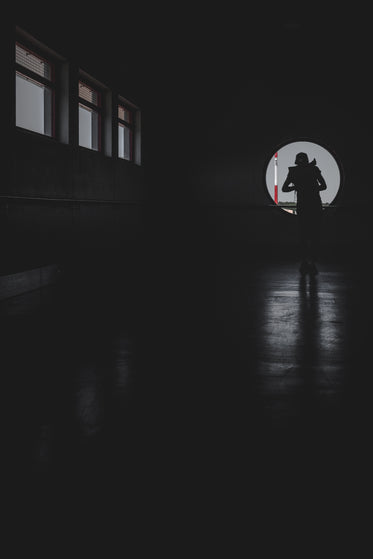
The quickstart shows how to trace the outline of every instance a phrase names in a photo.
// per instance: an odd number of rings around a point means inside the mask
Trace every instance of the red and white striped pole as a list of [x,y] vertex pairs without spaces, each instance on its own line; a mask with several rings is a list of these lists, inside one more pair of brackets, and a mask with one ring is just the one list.
[[274,198],[275,204],[278,204],[278,189],[277,176],[278,158],[278,154],[276,151],[275,155],[274,164],[275,165],[274,170]]

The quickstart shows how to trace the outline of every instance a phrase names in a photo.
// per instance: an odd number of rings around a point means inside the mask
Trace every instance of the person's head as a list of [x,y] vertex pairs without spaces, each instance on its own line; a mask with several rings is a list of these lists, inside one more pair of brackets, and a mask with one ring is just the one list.
[[305,153],[301,152],[296,155],[295,164],[298,165],[307,165],[309,162],[308,155]]

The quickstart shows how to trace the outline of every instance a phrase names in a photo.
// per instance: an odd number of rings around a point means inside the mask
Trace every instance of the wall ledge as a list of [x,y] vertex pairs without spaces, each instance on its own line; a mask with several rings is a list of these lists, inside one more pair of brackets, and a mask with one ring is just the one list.
[[59,277],[60,271],[59,266],[55,264],[45,266],[12,274],[0,276],[0,300],[6,299],[55,283]]

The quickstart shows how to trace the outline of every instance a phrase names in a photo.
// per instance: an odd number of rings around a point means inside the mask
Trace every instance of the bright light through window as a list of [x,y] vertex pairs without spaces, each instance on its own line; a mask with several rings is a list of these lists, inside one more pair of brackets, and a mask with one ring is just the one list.
[[81,81],[79,81],[79,146],[98,151],[100,148],[100,97],[99,92],[89,86]]
[[16,43],[16,126],[35,132],[49,136],[53,136],[53,102],[54,92],[52,65],[46,60]]
[[118,105],[118,157],[124,159],[131,161],[133,157],[133,135],[134,131],[133,126],[133,112],[127,107],[123,105]]
[[[307,141],[297,141],[288,144],[279,149],[271,158],[266,169],[266,185],[270,196],[275,203],[284,210],[290,213],[295,213],[296,201],[296,195],[295,191],[286,193],[281,190],[283,184],[288,174],[289,168],[295,166],[295,158],[298,153],[303,152],[308,155],[309,163],[316,159],[316,164],[325,180],[328,188],[320,193],[321,200],[324,208],[331,205],[335,199],[339,190],[341,183],[341,177],[339,167],[337,161],[329,151],[318,144]],[[276,163],[276,153],[277,155],[277,166]]]

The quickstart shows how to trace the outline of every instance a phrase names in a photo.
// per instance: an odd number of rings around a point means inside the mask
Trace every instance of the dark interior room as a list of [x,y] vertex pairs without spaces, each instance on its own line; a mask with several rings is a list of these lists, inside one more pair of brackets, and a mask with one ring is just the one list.
[[[3,37],[6,140],[2,144],[5,175],[0,194],[1,238],[0,282],[1,366],[4,383],[5,436],[4,465],[9,466],[10,522],[18,543],[34,551],[46,548],[49,558],[72,549],[68,538],[79,536],[84,545],[79,556],[88,556],[88,544],[108,558],[126,551],[130,557],[149,557],[149,551],[174,557],[247,556],[273,557],[273,553],[295,552],[296,557],[336,556],[337,548],[357,557],[369,533],[370,475],[370,339],[372,308],[370,292],[371,115],[371,36],[368,13],[350,7],[289,9],[267,6],[255,11],[229,6],[139,4],[101,9],[92,5],[58,14],[58,6],[40,14],[30,6],[9,17]],[[299,153],[307,153],[307,172],[324,176],[327,189],[318,193],[320,221],[312,261],[304,263],[302,192],[295,182],[290,193],[282,186],[286,177],[301,176]]]

